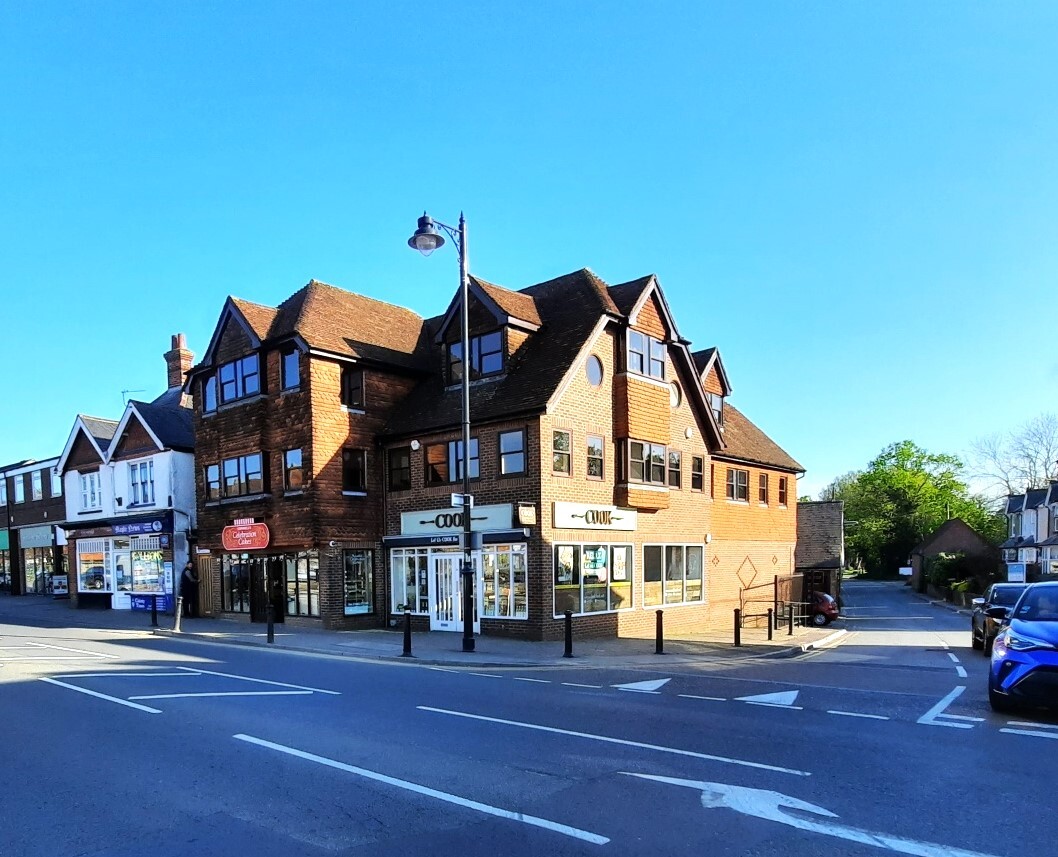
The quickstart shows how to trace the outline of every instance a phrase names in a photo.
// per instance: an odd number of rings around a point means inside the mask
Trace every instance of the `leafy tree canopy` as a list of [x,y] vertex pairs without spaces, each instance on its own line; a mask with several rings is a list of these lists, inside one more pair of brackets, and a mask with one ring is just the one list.
[[964,463],[954,455],[930,453],[908,439],[886,447],[863,471],[851,472],[837,479],[821,493],[820,499],[845,501],[846,552],[852,562],[875,574],[891,574],[907,562],[912,549],[949,518],[959,517],[988,540],[998,544],[1005,532],[1005,522],[984,498],[971,494],[966,483]]

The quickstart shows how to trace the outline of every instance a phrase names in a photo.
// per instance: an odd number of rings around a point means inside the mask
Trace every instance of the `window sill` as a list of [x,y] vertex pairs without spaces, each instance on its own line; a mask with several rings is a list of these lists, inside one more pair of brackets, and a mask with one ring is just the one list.
[[357,408],[341,405],[340,410],[348,414],[362,415],[366,415],[366,410],[362,408]]
[[749,501],[729,498],[725,498],[725,502],[732,504],[739,505],[749,506]]
[[667,492],[670,490],[668,486],[656,483],[650,483],[630,481],[621,484],[618,486],[631,490],[641,490],[663,492]]
[[129,504],[124,508],[131,510],[147,509],[156,507],[157,505],[156,501],[152,501],[148,503]]
[[366,497],[368,492],[364,491],[355,491],[343,490],[341,495],[348,497]]
[[79,515],[88,515],[101,514],[102,510],[99,506],[98,508],[88,509],[82,510],[77,513]]
[[271,498],[271,494],[267,493],[255,493],[257,494],[236,495],[215,500],[207,500],[204,506],[225,506]]
[[284,491],[283,496],[286,497],[296,497],[304,495],[304,489],[293,489]]
[[215,412],[210,413],[219,413],[247,404],[263,400],[267,398],[266,394],[262,393],[257,393],[219,404]]

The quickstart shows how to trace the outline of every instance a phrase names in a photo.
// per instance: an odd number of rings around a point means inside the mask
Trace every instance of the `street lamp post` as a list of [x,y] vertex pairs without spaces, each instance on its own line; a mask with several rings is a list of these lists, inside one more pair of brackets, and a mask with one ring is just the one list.
[[436,230],[439,226],[456,242],[460,271],[461,317],[462,411],[462,499],[463,559],[461,569],[463,628],[462,648],[464,652],[473,652],[475,648],[473,625],[473,606],[474,574],[472,552],[471,502],[469,469],[470,455],[470,351],[468,297],[468,263],[465,219],[461,212],[457,228],[432,219],[425,213],[418,220],[418,227],[407,243],[426,257],[444,244],[444,237]]

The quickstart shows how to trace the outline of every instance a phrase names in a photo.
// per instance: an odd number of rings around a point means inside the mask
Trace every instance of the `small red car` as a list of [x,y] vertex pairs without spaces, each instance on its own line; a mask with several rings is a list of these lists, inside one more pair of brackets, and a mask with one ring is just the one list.
[[809,616],[812,624],[819,627],[825,626],[839,617],[839,608],[836,600],[826,592],[814,591],[811,595],[811,600],[809,604]]

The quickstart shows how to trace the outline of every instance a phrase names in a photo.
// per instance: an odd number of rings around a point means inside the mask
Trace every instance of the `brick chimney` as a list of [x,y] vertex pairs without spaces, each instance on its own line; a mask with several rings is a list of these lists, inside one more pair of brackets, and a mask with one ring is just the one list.
[[187,349],[185,336],[182,332],[173,335],[171,339],[172,347],[170,351],[164,354],[168,372],[168,385],[170,389],[183,386],[186,374],[193,364],[193,352]]

